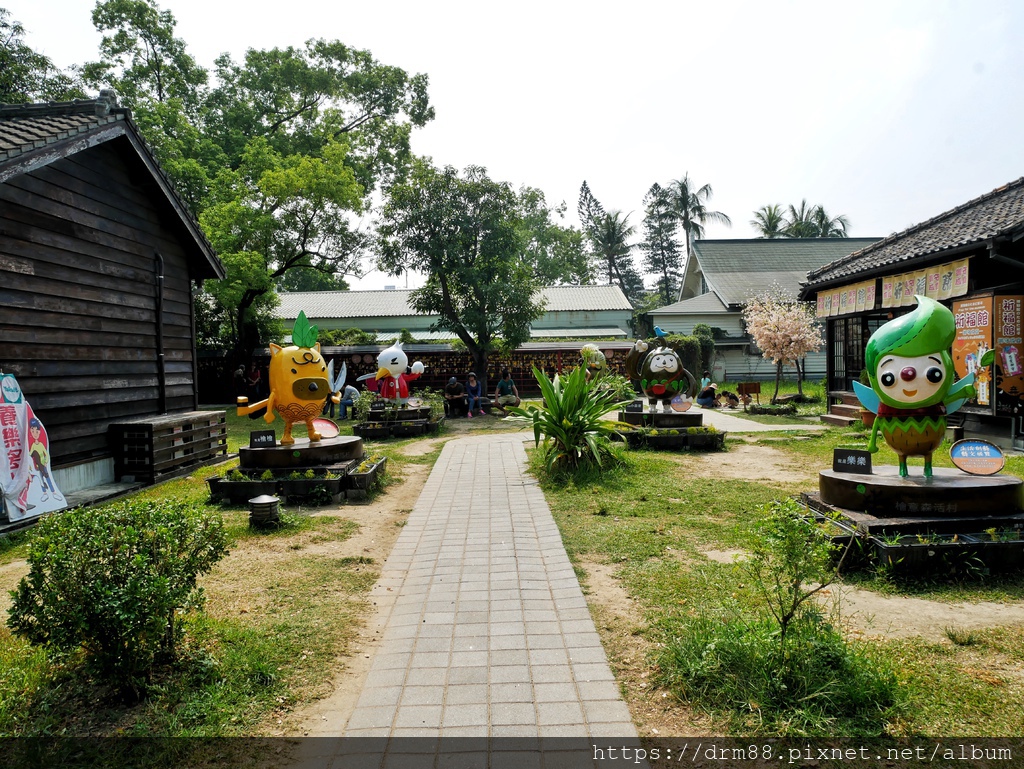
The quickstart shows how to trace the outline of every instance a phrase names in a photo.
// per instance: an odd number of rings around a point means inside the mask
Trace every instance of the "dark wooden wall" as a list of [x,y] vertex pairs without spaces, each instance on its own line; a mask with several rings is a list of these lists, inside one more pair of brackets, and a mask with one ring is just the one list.
[[126,139],[102,144],[0,184],[0,368],[17,376],[25,395],[47,428],[55,467],[110,454],[106,428],[111,421],[161,413],[157,341],[156,254],[164,257],[163,320],[166,410],[173,411],[196,409],[190,278],[185,249],[160,206],[159,195],[147,170],[133,159]]
[[[548,347],[537,344],[528,349],[519,349],[504,357],[494,354],[489,359],[487,383],[489,394],[493,393],[503,367],[509,369],[521,395],[536,396],[541,392],[532,373],[532,367],[536,366],[547,373],[556,372],[562,373],[581,363],[580,347],[586,343],[582,341],[574,344]],[[426,387],[442,390],[450,377],[454,376],[464,384],[472,367],[472,358],[468,353],[452,351],[447,345],[410,346],[407,350],[410,363],[421,360],[427,368],[422,376],[409,384],[412,391]],[[226,358],[209,356],[199,359],[200,401],[212,405],[233,404],[238,393],[234,393],[233,376]],[[323,347],[322,352],[327,360],[333,360],[338,371],[343,363],[347,363],[347,382],[362,390],[365,384],[354,381],[363,375],[375,372],[377,355],[384,347],[383,346]],[[600,349],[612,354],[608,363],[611,373],[625,374],[624,359],[633,342],[597,343]],[[262,396],[266,397],[269,356],[257,354],[252,361],[262,369],[264,387]]]

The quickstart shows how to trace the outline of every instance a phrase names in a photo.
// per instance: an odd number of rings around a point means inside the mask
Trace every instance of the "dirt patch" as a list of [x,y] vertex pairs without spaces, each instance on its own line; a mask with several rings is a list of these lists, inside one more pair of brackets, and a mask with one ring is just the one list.
[[651,681],[654,646],[643,636],[644,622],[640,609],[615,576],[614,566],[585,559],[580,565],[586,574],[584,588],[587,601],[610,663],[640,736],[678,736],[709,733],[710,722]]
[[844,623],[853,635],[863,637],[907,638],[918,637],[935,642],[946,640],[945,628],[972,630],[999,626],[1024,625],[1024,604],[1009,604],[993,602],[961,603],[946,603],[904,596],[887,596],[850,586],[833,587],[826,590],[832,598],[838,590],[841,614]]
[[[326,683],[326,696],[288,714],[278,734],[290,736],[326,736],[338,734],[355,708],[376,651],[383,636],[386,618],[377,610],[371,596],[366,596],[366,613],[357,634],[346,653],[338,658],[337,668],[331,681]],[[373,559],[378,568],[385,561],[400,533],[402,524],[415,505],[432,468],[425,465],[407,464],[403,466],[401,483],[387,488],[386,492],[354,514],[352,505],[340,508],[339,513],[359,524],[359,530],[344,542],[316,545],[317,553],[340,557],[357,555]],[[432,452],[448,438],[415,441],[402,448],[402,453],[408,456],[418,456]]]
[[780,450],[766,446],[742,443],[730,444],[728,452],[702,454],[696,466],[698,474],[709,477],[746,480],[775,485],[814,482],[817,478],[817,470],[812,471]]

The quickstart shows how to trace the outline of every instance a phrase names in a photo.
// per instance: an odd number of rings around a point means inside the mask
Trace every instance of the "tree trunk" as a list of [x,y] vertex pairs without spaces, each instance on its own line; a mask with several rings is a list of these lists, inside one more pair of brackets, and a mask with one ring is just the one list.
[[803,397],[802,388],[802,384],[804,376],[804,370],[801,364],[801,360],[797,359],[795,362],[797,373],[797,377],[798,395],[801,401]]
[[773,405],[777,402],[782,374],[783,362],[780,360],[776,365],[775,391],[771,401]]

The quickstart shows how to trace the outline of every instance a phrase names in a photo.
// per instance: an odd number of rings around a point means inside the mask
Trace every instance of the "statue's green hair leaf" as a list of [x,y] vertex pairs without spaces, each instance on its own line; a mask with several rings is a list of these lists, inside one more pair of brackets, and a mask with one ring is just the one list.
[[303,311],[300,310],[294,324],[292,332],[292,340],[295,345],[302,348],[311,348],[317,343],[318,333],[318,327],[315,325],[310,325]]
[[873,377],[880,359],[886,355],[913,357],[947,351],[955,339],[956,331],[954,316],[948,309],[936,301],[924,296],[916,295],[918,306],[909,313],[886,323],[873,333],[865,351],[865,362],[869,375]]

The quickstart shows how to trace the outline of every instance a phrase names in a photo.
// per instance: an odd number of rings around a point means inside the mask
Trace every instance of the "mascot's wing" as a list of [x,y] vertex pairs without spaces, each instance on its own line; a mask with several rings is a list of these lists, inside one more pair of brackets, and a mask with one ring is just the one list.
[[341,369],[337,377],[334,377],[333,370],[333,360],[329,363],[328,370],[328,378],[330,382],[331,393],[340,392],[345,385],[347,377],[347,362],[343,362]]
[[975,397],[975,392],[973,385],[975,378],[975,374],[971,373],[954,384],[950,389],[944,402],[946,409],[947,415],[954,413],[970,398]]
[[853,385],[855,393],[863,407],[876,414],[878,413],[880,401],[878,396],[873,389],[858,382],[854,382]]

